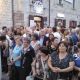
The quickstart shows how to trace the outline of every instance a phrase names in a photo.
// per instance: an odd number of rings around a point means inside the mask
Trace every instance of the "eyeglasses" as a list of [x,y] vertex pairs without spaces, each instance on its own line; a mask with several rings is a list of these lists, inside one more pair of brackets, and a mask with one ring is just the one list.
[[23,41],[23,43],[30,43],[27,41]]

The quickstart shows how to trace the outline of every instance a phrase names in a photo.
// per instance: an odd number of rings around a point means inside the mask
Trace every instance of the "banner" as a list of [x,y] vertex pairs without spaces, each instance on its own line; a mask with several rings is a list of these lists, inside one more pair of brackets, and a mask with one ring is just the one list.
[[73,0],[64,0],[66,1],[72,4],[73,4]]
[[34,4],[34,9],[36,13],[42,14],[43,12],[43,4],[42,0],[36,0]]
[[42,0],[35,0],[38,1],[42,2]]

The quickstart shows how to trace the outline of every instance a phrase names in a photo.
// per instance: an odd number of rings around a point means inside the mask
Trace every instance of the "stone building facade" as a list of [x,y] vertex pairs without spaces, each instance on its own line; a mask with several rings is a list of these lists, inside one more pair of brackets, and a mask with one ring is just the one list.
[[0,27],[4,26],[8,26],[11,27],[12,25],[12,11],[11,0],[0,0]]
[[[57,26],[59,22],[60,22],[62,26],[66,26],[67,27],[80,24],[80,0],[50,0],[50,7],[49,4],[49,0],[42,0],[43,4],[43,12],[40,14],[35,12],[33,6],[33,2],[36,0],[4,0],[0,0],[0,27],[5,26],[12,27],[13,25],[13,21],[14,23],[14,27],[22,25],[26,27],[32,25],[32,24],[35,20],[36,24],[39,24],[39,26],[49,26],[54,27],[52,26]],[[75,3],[74,7],[73,4],[73,2],[72,1],[76,2]],[[12,1],[13,1],[13,7],[12,5]],[[13,10],[13,14],[12,12]],[[69,2],[70,1],[72,2]]]
[[[59,0],[55,0],[53,1],[51,0],[51,13],[52,13],[50,17],[51,17],[51,26],[56,24],[53,23],[55,23],[55,19],[61,19],[67,21],[64,23],[66,23],[65,26],[68,27],[71,25],[76,25],[77,23],[77,25],[80,24],[80,8],[78,7],[80,7],[79,3],[80,5],[80,0],[62,0],[61,6],[59,3]],[[57,15],[60,13],[63,14],[63,15],[65,17],[61,18]],[[73,3],[67,2],[69,1],[75,1]],[[75,22],[72,24],[71,23],[71,22]],[[73,4],[74,4],[74,5],[73,6]],[[54,6],[54,7],[53,8],[53,6]]]

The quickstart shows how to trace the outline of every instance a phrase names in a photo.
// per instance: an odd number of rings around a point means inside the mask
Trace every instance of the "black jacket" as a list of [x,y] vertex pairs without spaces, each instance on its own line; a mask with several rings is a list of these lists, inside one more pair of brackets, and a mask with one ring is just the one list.
[[28,76],[31,71],[31,64],[33,61],[34,56],[35,58],[35,52],[33,48],[32,47],[31,45],[27,50],[25,54],[23,54],[22,59],[22,67],[23,67],[25,71],[25,75]]

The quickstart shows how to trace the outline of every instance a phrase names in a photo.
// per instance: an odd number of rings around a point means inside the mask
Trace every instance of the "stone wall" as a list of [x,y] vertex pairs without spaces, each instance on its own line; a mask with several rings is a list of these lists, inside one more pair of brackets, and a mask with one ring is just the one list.
[[[58,12],[59,13],[62,13],[66,16],[63,18],[59,18],[61,19],[65,19],[66,21],[66,27],[70,26],[69,25],[69,21],[72,20],[77,21],[77,25],[78,24],[80,23],[80,7],[79,3],[80,5],[80,0],[75,0],[75,8],[73,11],[73,4],[69,3],[64,0],[63,1],[63,6],[60,6],[59,4],[59,0],[50,0],[51,4],[50,2],[51,7],[50,5],[50,12],[51,10],[50,14],[51,12],[50,17],[50,26],[53,27],[55,23],[55,19],[60,17],[57,17]],[[23,0],[26,1],[25,6],[26,6],[25,11],[26,9],[24,16],[25,14],[24,18],[25,16],[25,24],[28,25],[29,19],[28,20],[29,13],[31,15],[35,15],[40,16],[47,17],[47,25],[49,25],[49,0],[43,0],[44,10],[42,14],[36,14],[33,9],[33,7],[31,3],[32,0],[27,1],[29,0],[27,0]]]
[[79,3],[80,5],[80,0],[75,0],[75,8],[74,10],[72,6],[74,5],[70,3],[69,3],[64,0],[63,1],[63,6],[58,5],[58,0],[54,0],[54,1],[51,0],[51,23],[50,21],[51,26],[53,26],[55,21],[54,22],[55,18],[59,18],[57,16],[58,13],[62,13],[66,16],[65,17],[60,19],[66,19],[66,27],[70,26],[69,25],[69,21],[72,20],[77,21],[77,24],[79,24],[80,20],[80,7]]
[[[44,10],[42,14],[36,14],[33,9],[33,7],[31,3],[31,0],[14,0],[12,1],[14,1],[14,20],[15,26],[22,25],[26,26],[25,27],[29,25],[29,15],[35,15],[45,17],[47,17],[47,21],[46,24],[49,25],[49,0],[44,0],[43,0]],[[69,22],[70,20],[74,20],[78,22],[79,25],[80,21],[80,7],[79,3],[80,5],[80,0],[75,0],[75,10],[72,9],[72,4],[65,2],[65,0],[63,2],[63,6],[59,6],[58,4],[59,0],[50,0],[51,1],[50,5],[51,4],[50,8],[51,6],[50,12],[51,10],[50,22],[50,26],[53,27],[54,25],[55,19],[58,18],[57,15],[57,13],[63,13],[65,16],[66,17],[61,19],[66,19],[66,26],[69,26]],[[0,27],[5,26],[11,27],[12,25],[12,4],[11,2],[12,0],[4,0],[0,0]]]
[[4,26],[11,27],[12,25],[12,11],[11,0],[0,0],[0,27]]

